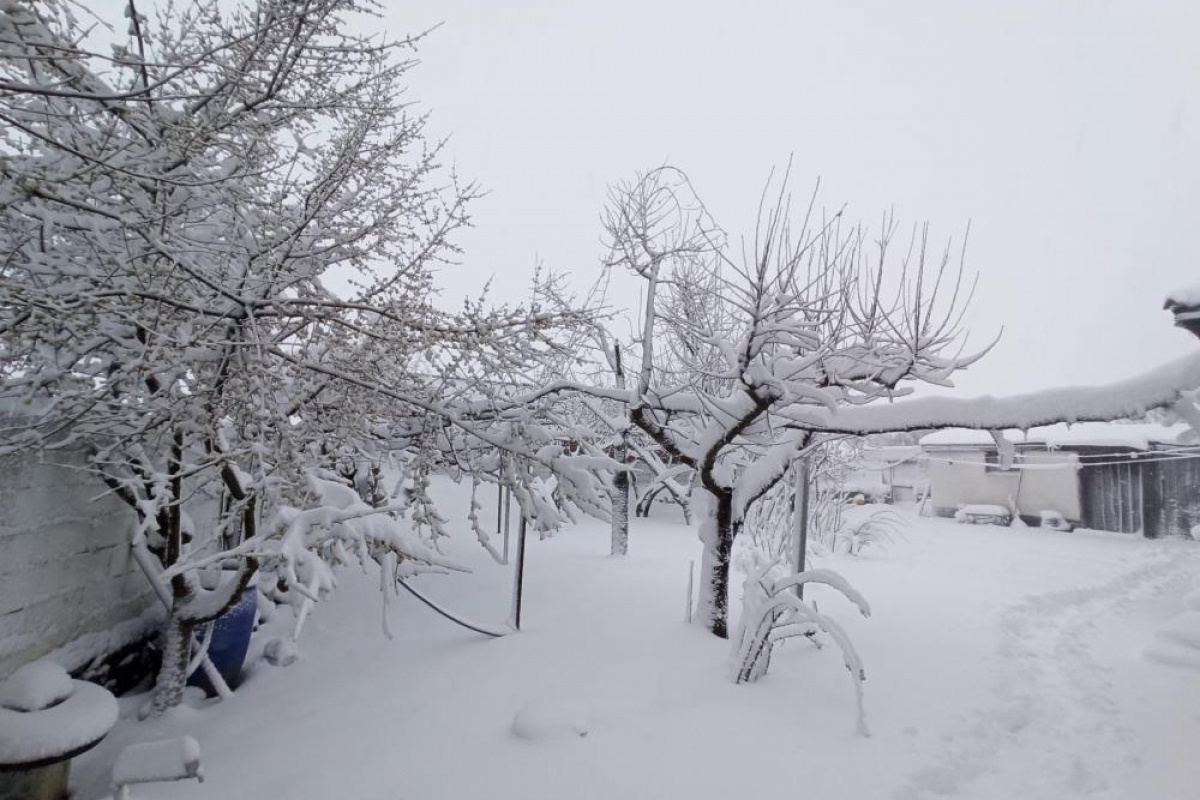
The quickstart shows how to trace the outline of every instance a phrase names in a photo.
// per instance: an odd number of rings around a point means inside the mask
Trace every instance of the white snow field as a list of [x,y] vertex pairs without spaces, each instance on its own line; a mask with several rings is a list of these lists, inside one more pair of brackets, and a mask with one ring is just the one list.
[[[817,559],[818,565],[838,570],[866,595],[874,614],[865,620],[830,589],[807,590],[849,632],[865,661],[869,739],[854,734],[854,693],[835,647],[816,648],[803,640],[785,643],[762,682],[737,687],[728,679],[727,644],[683,622],[689,560],[700,557],[695,533],[660,506],[657,519],[633,521],[630,557],[609,558],[607,526],[591,520],[528,545],[523,632],[495,640],[454,626],[403,592],[390,602],[391,641],[382,634],[379,576],[344,571],[335,594],[310,614],[295,665],[280,669],[258,659],[231,702],[193,701],[158,720],[135,721],[143,697],[124,698],[119,726],[101,746],[78,760],[72,777],[79,800],[105,796],[115,755],[128,743],[191,734],[203,748],[206,782],[141,786],[135,797],[319,800],[602,800],[818,797],[826,800],[960,798],[1196,800],[1200,793],[1200,668],[1146,657],[1160,627],[1187,614],[1185,598],[1200,575],[1200,545],[1190,541],[1147,541],[1135,536],[971,525],[919,518],[885,550]],[[424,576],[416,584],[442,604],[480,622],[503,622],[509,613],[510,572],[489,560],[462,520],[447,553],[473,566],[474,575]],[[256,639],[255,653],[289,621],[282,613]],[[446,512],[466,512],[466,493],[450,486]]]

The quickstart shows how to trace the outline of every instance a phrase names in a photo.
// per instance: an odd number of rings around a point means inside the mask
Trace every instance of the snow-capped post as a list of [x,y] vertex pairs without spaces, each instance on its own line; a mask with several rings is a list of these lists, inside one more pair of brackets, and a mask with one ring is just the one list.
[[[793,507],[793,532],[795,543],[794,572],[798,574],[805,571],[806,565],[809,519],[809,455],[805,454],[794,460],[793,467],[794,474]],[[795,587],[797,597],[803,600],[804,582],[798,582]]]

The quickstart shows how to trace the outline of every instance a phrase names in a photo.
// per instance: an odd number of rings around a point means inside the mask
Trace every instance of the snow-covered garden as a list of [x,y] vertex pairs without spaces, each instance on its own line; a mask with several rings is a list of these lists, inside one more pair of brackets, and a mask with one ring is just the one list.
[[[793,158],[769,174],[742,222],[671,162],[611,176],[593,233],[602,251],[592,264],[537,267],[518,303],[500,302],[484,282],[459,306],[438,298],[440,278],[475,258],[461,246],[486,191],[458,174],[451,151],[407,94],[427,33],[381,35],[370,0],[123,1],[120,25],[70,0],[0,0],[0,585],[0,797],[62,797],[69,773],[75,797],[504,798],[720,797],[798,792],[843,798],[1194,798],[1200,774],[1189,748],[1200,722],[1200,354],[1151,359],[1095,383],[966,397],[955,382],[993,356],[999,339],[967,337],[977,286],[963,232],[944,239],[887,211],[869,225],[827,197]],[[1139,422],[1143,435],[1049,440],[1032,429]],[[1199,334],[1200,292],[1178,290],[1165,302],[1178,327]],[[965,428],[968,442],[924,450],[922,434]],[[878,475],[912,467],[904,487]]]
[[[1185,611],[1185,598],[1200,570],[1200,549],[1184,541],[1157,542],[1116,534],[968,526],[905,514],[907,526],[885,547],[817,559],[816,566],[837,569],[869,598],[873,615],[864,620],[834,591],[810,588],[807,595],[844,624],[867,665],[865,704],[871,737],[856,734],[853,690],[835,647],[817,648],[802,638],[784,644],[765,679],[747,688],[729,681],[729,644],[684,623],[689,563],[696,558],[696,536],[673,507],[658,507],[651,518],[633,522],[631,557],[610,559],[606,526],[589,521],[528,545],[523,631],[497,640],[470,633],[402,593],[388,611],[392,640],[383,635],[378,577],[347,570],[334,597],[312,615],[297,664],[282,669],[253,658],[247,682],[224,704],[192,697],[163,719],[137,722],[138,696],[123,701],[123,720],[112,736],[76,766],[81,799],[105,793],[111,759],[127,743],[190,732],[204,747],[206,782],[154,787],[155,797],[424,798],[719,798],[794,792],[840,798],[1150,798],[1184,800],[1193,796],[1200,774],[1193,743],[1200,707],[1200,659],[1188,670],[1146,658],[1156,627]],[[513,572],[487,558],[463,523],[452,527],[449,552],[475,570],[472,575],[421,577],[419,589],[479,622],[507,619]],[[464,489],[444,483],[437,493],[465,503]]]

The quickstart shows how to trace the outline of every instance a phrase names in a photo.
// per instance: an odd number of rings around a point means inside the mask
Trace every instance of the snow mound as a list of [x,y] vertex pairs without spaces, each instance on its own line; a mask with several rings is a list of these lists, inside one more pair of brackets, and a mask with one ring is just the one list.
[[1193,611],[1200,611],[1200,587],[1190,592],[1184,599],[1184,603],[1186,608]]
[[1198,658],[1200,658],[1200,611],[1190,610],[1160,625],[1155,632],[1156,638],[1196,649]]
[[299,659],[299,653],[295,643],[291,638],[277,638],[270,639],[264,648],[263,657],[268,663],[274,666],[286,667],[291,665]]
[[35,661],[22,666],[0,685],[0,707],[16,712],[31,712],[49,708],[66,700],[73,692],[72,680],[63,667],[50,661]]
[[546,741],[579,737],[586,737],[590,731],[592,714],[586,706],[573,702],[533,701],[522,707],[515,715],[511,728],[513,734],[518,738],[530,741]]
[[1165,640],[1159,640],[1150,644],[1144,652],[1146,658],[1157,663],[1200,671],[1200,650],[1195,648],[1187,647]]

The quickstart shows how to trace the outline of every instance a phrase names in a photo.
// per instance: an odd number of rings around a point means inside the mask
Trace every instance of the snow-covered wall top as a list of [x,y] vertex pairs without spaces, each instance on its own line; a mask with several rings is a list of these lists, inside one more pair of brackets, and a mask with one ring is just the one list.
[[[1169,426],[1153,423],[1132,423],[1128,424],[1087,422],[1070,425],[1060,424],[1032,428],[1027,432],[1016,430],[1005,430],[1005,438],[1017,444],[1033,444],[1051,448],[1077,446],[1095,446],[1118,447],[1145,450],[1156,444],[1190,444],[1194,442],[1188,425],[1181,423]],[[949,428],[922,436],[920,443],[922,447],[954,447],[958,446],[995,447],[994,440],[988,431],[958,428]]]

